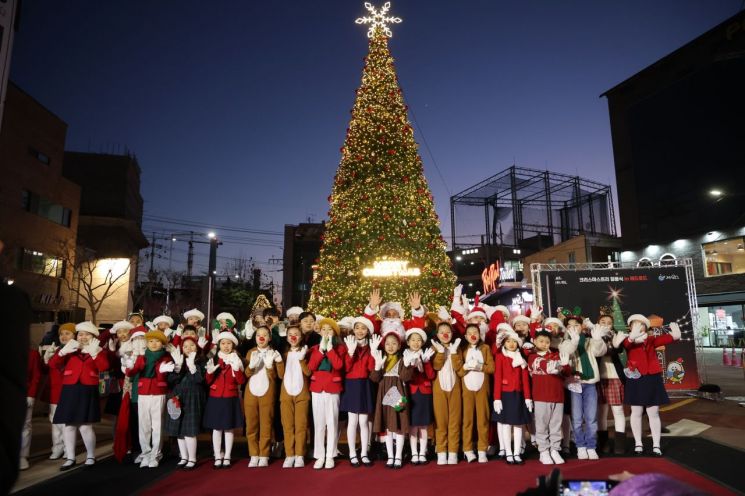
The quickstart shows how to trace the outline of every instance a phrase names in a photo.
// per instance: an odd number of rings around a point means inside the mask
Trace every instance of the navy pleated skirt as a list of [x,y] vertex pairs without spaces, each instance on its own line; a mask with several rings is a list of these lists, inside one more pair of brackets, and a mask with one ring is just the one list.
[[433,415],[433,398],[432,394],[424,394],[418,391],[410,395],[410,426],[424,427],[429,425],[434,422]]
[[229,430],[239,428],[244,426],[244,417],[241,408],[240,399],[237,397],[228,398],[208,397],[204,411],[202,424],[206,429],[223,430]]
[[492,416],[491,420],[504,424],[518,426],[530,423],[530,414],[525,403],[525,399],[523,393],[519,391],[514,391],[510,392],[501,392],[502,410],[498,415],[492,408]]
[[339,410],[343,412],[362,414],[372,414],[375,410],[375,406],[373,403],[373,397],[371,381],[366,378],[359,379],[346,379],[344,383],[344,390],[341,395]]
[[654,374],[652,375],[643,375],[637,379],[627,378],[624,387],[624,404],[636,406],[657,406],[667,404],[670,402],[668,395],[665,389],[661,374]]
[[59,402],[53,420],[53,424],[69,424],[73,425],[95,423],[101,420],[99,389],[97,385],[85,385],[78,383],[71,385],[63,385]]

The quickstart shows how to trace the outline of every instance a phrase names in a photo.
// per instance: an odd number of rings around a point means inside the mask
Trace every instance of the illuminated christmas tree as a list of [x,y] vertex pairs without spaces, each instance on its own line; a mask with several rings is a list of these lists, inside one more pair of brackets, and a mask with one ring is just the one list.
[[415,291],[420,293],[423,303],[431,309],[439,305],[447,305],[455,280],[431,194],[423,172],[423,166],[408,115],[388,45],[391,32],[387,24],[402,22],[399,18],[388,16],[389,1],[378,11],[367,3],[371,16],[357,19],[357,24],[371,24],[369,31],[369,53],[365,60],[361,84],[356,93],[356,99],[329,201],[330,209],[309,305],[313,311],[334,318],[362,314],[372,288],[380,288],[384,301],[407,301],[407,295]]
[[622,297],[622,289],[616,289],[609,286],[609,293],[608,300],[612,300],[612,307],[613,327],[616,332],[627,332],[627,324],[622,310],[620,305],[620,301]]

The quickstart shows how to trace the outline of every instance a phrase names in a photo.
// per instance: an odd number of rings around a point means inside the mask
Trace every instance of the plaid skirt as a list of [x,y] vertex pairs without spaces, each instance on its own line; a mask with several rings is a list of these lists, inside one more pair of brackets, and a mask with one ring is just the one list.
[[615,379],[601,379],[598,389],[599,403],[615,406],[616,405],[623,405],[624,395],[624,386],[621,380],[613,378]]

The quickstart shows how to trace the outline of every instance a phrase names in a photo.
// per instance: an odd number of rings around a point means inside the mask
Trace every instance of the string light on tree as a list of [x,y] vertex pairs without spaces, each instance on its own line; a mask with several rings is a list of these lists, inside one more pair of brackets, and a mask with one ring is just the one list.
[[448,304],[455,281],[432,195],[424,175],[423,165],[398,80],[388,43],[391,34],[388,24],[401,22],[399,18],[389,16],[390,2],[379,10],[366,3],[370,16],[357,19],[356,24],[370,24],[368,53],[354,103],[329,201],[330,207],[308,308],[317,313],[334,318],[362,314],[371,289],[378,288],[386,301],[406,301],[410,293],[419,292],[429,309]]

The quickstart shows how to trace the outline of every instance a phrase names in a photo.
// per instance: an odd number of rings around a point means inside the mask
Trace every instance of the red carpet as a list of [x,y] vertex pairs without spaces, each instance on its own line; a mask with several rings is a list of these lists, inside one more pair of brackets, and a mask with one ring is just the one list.
[[273,462],[269,468],[246,468],[247,460],[240,460],[228,470],[212,470],[211,461],[205,461],[195,470],[190,472],[176,471],[139,494],[162,496],[172,494],[270,495],[275,494],[330,495],[337,494],[391,496],[396,494],[437,496],[445,493],[453,495],[464,494],[471,496],[483,494],[513,494],[534,486],[539,475],[546,475],[555,467],[559,467],[565,479],[606,479],[608,475],[628,470],[633,473],[659,472],[668,475],[713,495],[730,495],[735,494],[712,481],[670,461],[654,458],[611,458],[597,461],[584,461],[572,460],[561,466],[547,466],[531,459],[522,466],[510,466],[500,461],[493,461],[483,465],[460,463],[456,466],[438,466],[432,463],[426,466],[405,466],[400,470],[386,469],[381,461],[372,468],[352,468],[342,459],[333,470],[314,470],[311,465],[297,469],[281,469],[282,460]]

